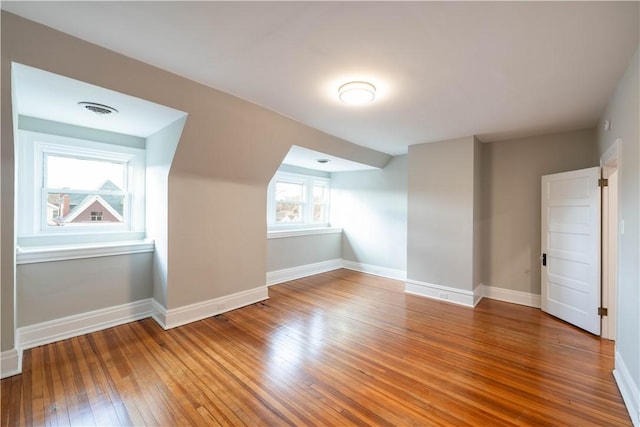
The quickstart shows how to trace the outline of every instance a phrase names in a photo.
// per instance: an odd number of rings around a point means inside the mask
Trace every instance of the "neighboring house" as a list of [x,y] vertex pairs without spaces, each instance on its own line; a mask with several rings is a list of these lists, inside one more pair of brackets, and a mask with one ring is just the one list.
[[61,219],[61,224],[75,223],[98,222],[122,222],[123,218],[121,214],[114,209],[101,195],[92,195],[86,197],[81,203],[71,210],[69,214]]
[[[74,193],[70,192],[69,194],[50,194],[48,201],[48,225],[60,225],[93,222],[118,223],[123,221],[123,197],[119,195],[99,194],[90,195]],[[98,189],[96,192],[115,191],[122,191],[119,187],[110,180],[106,180]]]

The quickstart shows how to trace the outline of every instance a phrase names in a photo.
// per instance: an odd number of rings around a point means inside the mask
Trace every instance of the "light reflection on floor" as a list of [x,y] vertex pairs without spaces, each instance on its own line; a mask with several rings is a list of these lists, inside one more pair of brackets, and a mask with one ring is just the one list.
[[325,344],[325,333],[327,332],[325,324],[325,314],[317,310],[310,318],[291,324],[281,326],[270,336],[269,355],[267,365],[267,373],[271,380],[275,382],[279,380],[289,379],[296,374],[308,359],[313,359],[320,354]]

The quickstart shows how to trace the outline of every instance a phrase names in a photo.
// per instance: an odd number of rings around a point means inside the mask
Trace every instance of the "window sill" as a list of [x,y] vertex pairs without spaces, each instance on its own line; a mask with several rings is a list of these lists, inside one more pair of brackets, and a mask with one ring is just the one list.
[[126,241],[102,243],[48,246],[30,247],[17,247],[16,254],[16,264],[26,264],[89,258],[150,252],[154,252],[154,240],[137,240],[135,241]]
[[313,235],[328,234],[338,234],[342,232],[342,228],[334,227],[321,227],[317,228],[296,229],[278,230],[271,230],[267,232],[267,239],[283,238],[303,236]]

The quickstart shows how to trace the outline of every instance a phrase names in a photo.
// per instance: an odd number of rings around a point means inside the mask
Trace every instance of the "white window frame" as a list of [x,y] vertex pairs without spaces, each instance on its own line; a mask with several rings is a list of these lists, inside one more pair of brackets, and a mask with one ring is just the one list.
[[330,224],[329,218],[330,198],[330,179],[312,179],[312,183],[309,190],[310,210],[310,215],[312,219],[313,217],[314,207],[315,203],[313,197],[313,193],[314,187],[319,186],[324,187],[324,200],[322,203],[324,211],[326,221],[321,223],[323,225],[328,227]]
[[[269,184],[267,195],[267,226],[270,231],[278,230],[329,227],[330,191],[330,179],[322,177],[286,172],[277,171]],[[276,223],[276,206],[277,202],[275,192],[276,182],[283,182],[303,185],[303,199],[301,203],[303,212],[302,221],[294,223]],[[318,185],[325,187],[325,221],[317,222],[313,222],[313,188]]]
[[[22,130],[19,130],[17,152],[17,234],[19,246],[43,246],[121,240],[136,240],[144,238],[145,224],[145,161],[146,153],[144,149]],[[126,199],[123,212],[123,222],[116,224],[95,224],[90,223],[65,227],[51,226],[47,224],[47,191],[53,189],[44,187],[45,161],[47,155],[57,155],[74,158],[112,161],[126,164],[126,188],[121,192]],[[86,194],[94,194],[90,190]]]

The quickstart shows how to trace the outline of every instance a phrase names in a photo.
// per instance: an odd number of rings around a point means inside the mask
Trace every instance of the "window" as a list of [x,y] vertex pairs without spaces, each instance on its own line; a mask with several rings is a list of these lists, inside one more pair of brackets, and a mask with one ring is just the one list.
[[125,222],[124,213],[128,197],[127,162],[57,155],[54,148],[49,147],[50,151],[44,151],[43,178],[43,193],[46,198],[47,205],[55,215],[51,217],[47,214],[47,225],[59,227],[74,227],[98,221],[105,225]]
[[[71,241],[69,236],[74,236],[73,243],[83,243],[77,236],[90,236],[89,242],[95,242],[101,239],[114,240],[108,234],[120,233],[121,240],[132,240],[144,237],[144,196],[145,154],[143,149],[64,137],[20,130],[18,149],[18,245],[66,244]],[[132,236],[136,232],[141,236]]]
[[276,181],[275,186],[275,198],[276,208],[275,223],[299,223],[303,222],[303,216],[305,212],[304,205],[304,182],[296,182]]
[[268,194],[268,206],[267,219],[269,227],[274,228],[321,226],[329,226],[329,179],[306,175],[283,172],[277,172],[269,185]]
[[91,221],[102,221],[102,217],[103,215],[102,211],[92,211],[91,214]]
[[314,183],[313,190],[313,222],[328,222],[328,203],[329,197],[328,190],[328,185],[325,183]]

